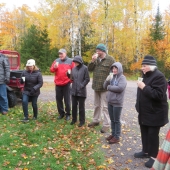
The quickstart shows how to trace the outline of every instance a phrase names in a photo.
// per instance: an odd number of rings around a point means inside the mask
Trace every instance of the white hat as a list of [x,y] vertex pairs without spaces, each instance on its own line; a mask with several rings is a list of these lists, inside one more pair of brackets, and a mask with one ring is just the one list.
[[35,60],[33,59],[29,59],[26,64],[26,66],[35,66]]

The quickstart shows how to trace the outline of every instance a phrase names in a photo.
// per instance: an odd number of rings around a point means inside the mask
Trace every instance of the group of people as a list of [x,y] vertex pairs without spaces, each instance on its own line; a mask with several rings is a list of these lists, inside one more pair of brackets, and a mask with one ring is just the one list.
[[[77,122],[77,116],[79,111],[79,128],[85,124],[85,102],[87,95],[86,85],[89,83],[90,79],[89,72],[93,72],[93,78],[92,87],[94,91],[94,113],[92,122],[88,124],[89,128],[97,126],[102,122],[102,127],[100,131],[102,133],[109,132],[111,126],[111,134],[105,138],[109,144],[114,144],[120,142],[121,130],[121,121],[120,121],[124,98],[127,82],[123,72],[122,64],[119,62],[115,62],[114,58],[108,55],[106,46],[103,44],[98,44],[96,48],[96,52],[92,57],[92,59],[88,66],[84,66],[82,57],[77,55],[72,59],[67,56],[67,52],[64,48],[59,50],[59,57],[51,64],[50,71],[55,74],[54,83],[55,81],[56,100],[58,112],[59,114],[58,119],[63,119],[64,117],[66,121],[70,120],[71,105],[70,103],[72,100],[72,120],[70,124],[73,125]],[[159,154],[158,155],[159,147],[159,132],[161,127],[168,123],[168,105],[166,92],[167,90],[167,82],[164,75],[157,69],[157,63],[154,57],[149,55],[146,55],[143,60],[142,65],[142,82],[141,80],[137,82],[137,98],[135,107],[138,113],[138,118],[141,132],[142,150],[134,155],[135,158],[150,158],[145,164],[146,167],[156,170],[161,170],[165,169],[166,163],[164,158],[162,163],[161,160],[162,150],[166,153],[167,161],[170,156],[168,146],[170,149],[170,144],[166,141],[170,141],[170,135],[168,134]],[[31,59],[26,62],[26,69],[21,76],[21,83],[24,83],[24,86],[22,98],[22,103],[24,115],[23,122],[29,122],[28,107],[28,102],[31,101],[33,109],[33,120],[36,120],[38,115],[37,101],[43,82],[42,74],[35,64],[35,60]],[[7,101],[4,96],[6,92],[5,88],[6,88],[5,84],[9,82],[9,64],[7,58],[1,54],[0,59],[0,110],[2,114],[6,114],[8,110]],[[160,167],[165,167],[161,169]]]

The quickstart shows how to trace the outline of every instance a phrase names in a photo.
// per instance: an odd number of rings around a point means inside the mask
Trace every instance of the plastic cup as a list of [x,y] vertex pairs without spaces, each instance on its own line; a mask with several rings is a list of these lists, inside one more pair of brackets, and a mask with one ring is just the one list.
[[143,80],[143,78],[142,77],[138,77],[138,81],[142,82]]
[[68,73],[71,74],[71,69],[68,69]]
[[97,59],[98,55],[98,54],[96,53],[95,55]]
[[55,66],[56,65],[57,68],[59,63],[60,62],[56,62]]
[[113,72],[112,72],[108,75],[113,76]]
[[25,77],[22,77],[22,79],[25,83]]
[[98,54],[96,53],[92,56],[93,57],[91,58],[96,60],[98,58]]

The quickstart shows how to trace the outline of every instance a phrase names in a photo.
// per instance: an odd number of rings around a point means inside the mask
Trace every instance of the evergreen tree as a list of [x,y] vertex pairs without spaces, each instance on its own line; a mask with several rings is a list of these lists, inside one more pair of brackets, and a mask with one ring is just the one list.
[[153,21],[152,28],[150,30],[150,35],[153,41],[155,42],[159,40],[163,40],[165,36],[164,25],[162,19],[162,17],[160,13],[159,7],[158,5],[157,11],[154,22]]
[[48,71],[49,71],[49,68],[54,59],[58,56],[58,50],[56,49],[50,49],[50,40],[48,37],[48,33],[46,29],[42,30],[42,31],[35,26],[36,25],[32,25],[28,30],[26,34],[21,38],[21,49],[20,47],[21,61],[24,65],[28,59],[35,59],[37,65],[43,72]]
[[160,57],[159,54],[158,48],[159,49],[158,41],[160,41],[164,40],[165,34],[164,25],[162,19],[162,17],[160,13],[159,6],[158,6],[156,15],[155,16],[154,23],[153,21],[152,28],[150,30],[150,38],[151,42],[150,40],[149,52],[150,54],[156,57],[157,61],[158,68],[163,72],[165,72],[165,64],[163,58],[163,56]]

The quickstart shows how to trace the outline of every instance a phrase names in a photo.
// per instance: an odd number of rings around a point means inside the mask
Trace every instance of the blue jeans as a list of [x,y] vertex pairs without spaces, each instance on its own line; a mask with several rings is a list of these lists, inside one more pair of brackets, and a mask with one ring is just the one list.
[[33,109],[33,117],[37,118],[38,114],[38,110],[37,103],[38,96],[29,96],[23,93],[22,98],[22,105],[25,119],[26,117],[27,119],[29,115],[28,114],[28,104],[29,100],[31,100]]
[[121,124],[120,119],[122,107],[115,107],[109,104],[108,105],[108,110],[111,122],[111,124],[112,136],[117,139],[121,138],[120,137],[121,131]]
[[0,112],[7,112],[8,110],[8,104],[7,91],[6,84],[0,84]]

